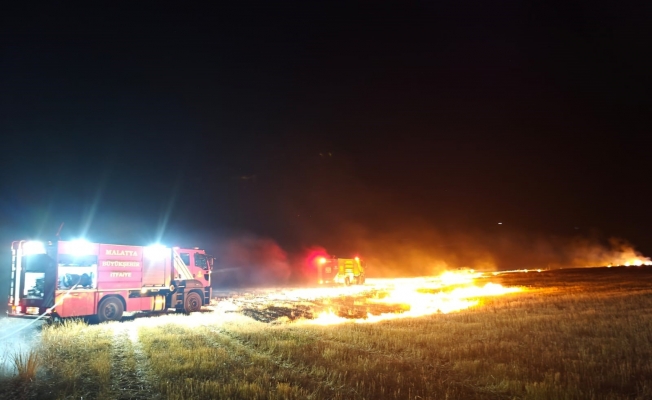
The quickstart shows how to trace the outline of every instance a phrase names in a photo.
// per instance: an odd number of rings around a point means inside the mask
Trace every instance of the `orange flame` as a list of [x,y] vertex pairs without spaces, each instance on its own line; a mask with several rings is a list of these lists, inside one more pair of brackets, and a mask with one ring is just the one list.
[[[648,266],[652,266],[652,260],[651,262],[649,258],[632,258],[634,259],[629,259],[622,264],[622,265],[627,266],[644,266],[642,265]],[[608,265],[611,266],[611,264]]]
[[[301,323],[324,325],[329,325],[352,321],[370,323],[392,319],[417,317],[440,313],[448,313],[460,311],[479,305],[482,298],[518,292],[525,289],[518,287],[504,287],[500,284],[490,283],[479,286],[473,282],[478,278],[485,276],[481,273],[472,272],[447,272],[438,277],[420,278],[378,279],[368,279],[369,286],[389,292],[386,297],[379,299],[369,298],[366,302],[380,304],[398,304],[403,306],[406,310],[400,313],[392,312],[375,315],[368,313],[366,318],[351,319],[338,316],[331,310],[319,314],[315,319],[302,321]],[[330,296],[335,297],[346,295],[359,294],[371,287],[348,287],[346,288],[331,288]]]

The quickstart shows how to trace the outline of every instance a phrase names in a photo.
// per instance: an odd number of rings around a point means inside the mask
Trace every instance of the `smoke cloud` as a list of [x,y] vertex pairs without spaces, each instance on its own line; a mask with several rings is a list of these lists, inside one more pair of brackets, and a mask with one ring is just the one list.
[[357,228],[352,242],[357,250],[354,254],[341,256],[345,258],[350,258],[357,255],[366,260],[368,267],[368,275],[373,276],[391,277],[435,275],[451,269],[468,268],[487,270],[493,270],[497,268],[497,259],[489,244],[471,235],[462,234],[446,235],[431,229],[412,229],[396,232],[384,232],[375,234],[361,228]]
[[243,235],[220,241],[212,250],[216,260],[212,277],[213,287],[223,287],[273,286],[286,283],[290,275],[291,271],[286,252],[273,240],[266,238],[261,238],[254,235]]
[[353,225],[340,230],[340,237],[347,239],[343,246],[327,246],[329,252],[343,258],[362,257],[368,264],[368,276],[389,277],[418,276],[439,274],[446,270],[465,268],[487,271],[518,269],[533,269],[587,267],[615,265],[636,265],[650,263],[650,259],[637,252],[632,244],[620,238],[602,238],[596,234],[587,237],[573,236],[546,236],[510,231],[501,231],[499,227],[494,231],[445,232],[415,224],[408,229],[395,229],[383,231],[376,231]]
[[644,256],[639,252],[635,250],[633,245],[623,239],[615,238],[610,238],[607,245],[602,245],[593,241],[583,238],[576,238],[569,246],[570,263],[575,266],[596,266],[619,265],[635,265],[648,264],[651,262],[650,258]]
[[424,224],[413,223],[408,227],[389,226],[385,229],[371,229],[361,225],[341,224],[333,235],[319,235],[324,241],[306,231],[305,236],[313,243],[289,250],[281,247],[276,241],[251,234],[234,234],[217,241],[217,246],[207,246],[216,259],[213,283],[214,288],[243,287],[265,287],[292,284],[308,284],[316,282],[317,260],[322,257],[352,258],[358,256],[367,262],[367,277],[403,277],[436,275],[448,270],[466,268],[485,271],[524,269],[574,268],[616,265],[637,265],[650,263],[650,259],[644,256],[628,241],[617,238],[606,238],[594,233],[583,236],[558,236],[540,235],[514,230],[508,231],[502,226],[496,226],[494,230],[456,232],[432,228]]

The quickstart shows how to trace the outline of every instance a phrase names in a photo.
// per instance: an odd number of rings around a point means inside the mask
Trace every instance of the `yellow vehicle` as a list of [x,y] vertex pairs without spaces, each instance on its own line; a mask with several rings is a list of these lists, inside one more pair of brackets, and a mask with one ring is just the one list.
[[366,263],[358,257],[352,259],[336,258],[327,258],[323,257],[319,259],[317,270],[318,270],[318,284],[344,284],[348,286],[354,284],[364,284],[365,280],[365,271]]

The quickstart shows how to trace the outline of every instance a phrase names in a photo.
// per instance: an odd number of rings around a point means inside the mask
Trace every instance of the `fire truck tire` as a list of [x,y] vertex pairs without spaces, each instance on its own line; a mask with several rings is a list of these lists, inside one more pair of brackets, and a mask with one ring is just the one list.
[[112,297],[108,297],[101,301],[98,307],[98,311],[97,318],[99,322],[112,321],[117,321],[121,319],[124,309],[122,302],[118,298]]
[[202,299],[200,295],[195,292],[189,292],[185,298],[184,303],[184,312],[188,313],[200,311],[202,306]]

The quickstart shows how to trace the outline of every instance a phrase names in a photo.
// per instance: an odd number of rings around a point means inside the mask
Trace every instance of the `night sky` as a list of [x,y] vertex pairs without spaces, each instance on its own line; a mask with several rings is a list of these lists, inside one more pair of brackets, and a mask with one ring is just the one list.
[[93,241],[146,244],[159,239],[168,244],[211,246],[215,239],[247,234],[272,240],[291,253],[316,244],[344,256],[360,250],[360,241],[400,241],[425,247],[452,248],[461,237],[487,250],[504,241],[531,243],[586,237],[626,239],[648,256],[652,253],[652,197],[650,167],[652,13],[649,4],[639,8],[628,3],[572,2],[347,2],[326,4],[307,2],[238,2],[205,8],[161,2],[146,6],[96,8],[30,4],[21,10],[4,9],[0,29],[0,129],[3,137],[0,176],[0,235],[3,243],[27,237],[53,236],[63,221],[62,239],[84,235]]

